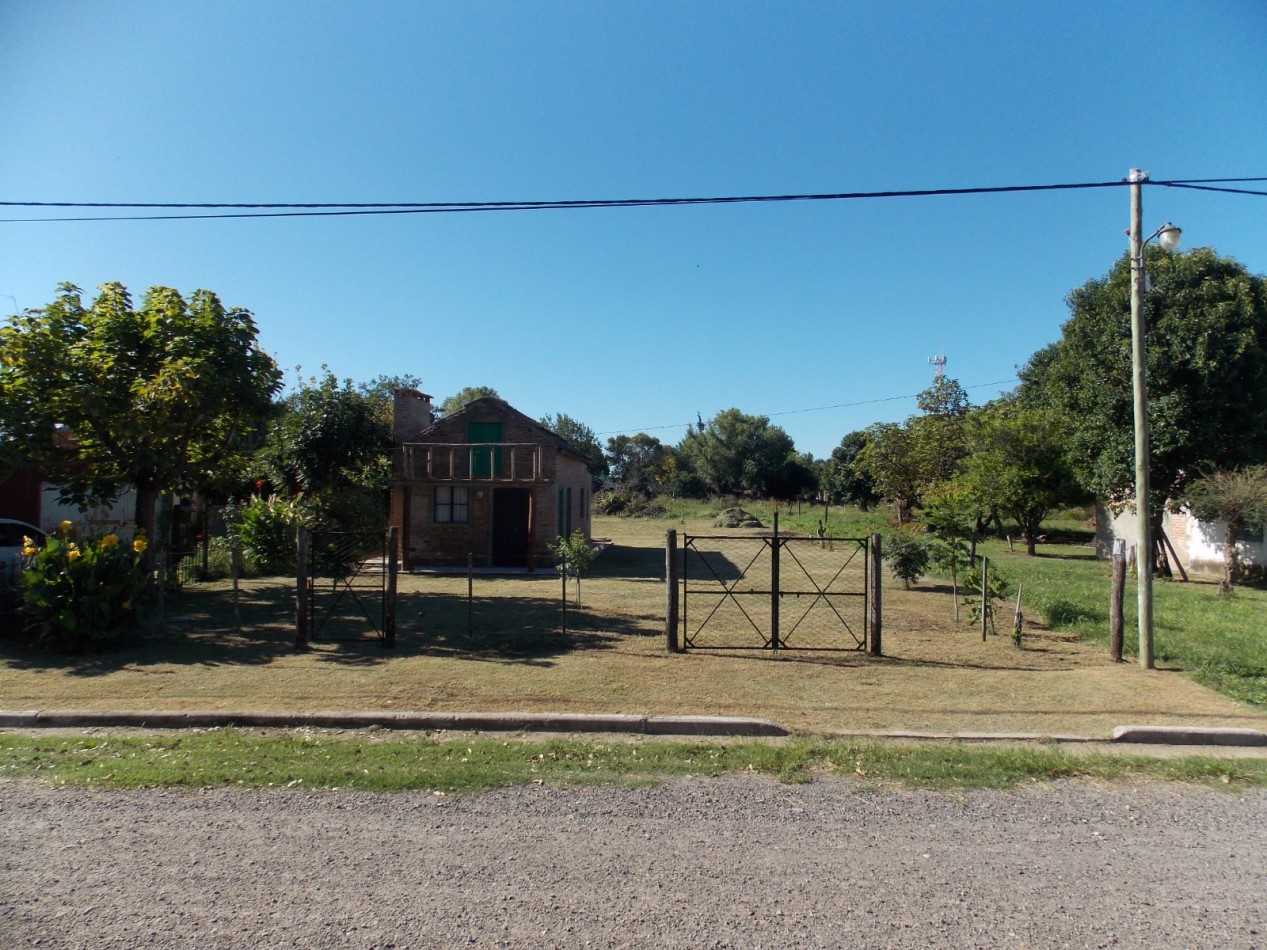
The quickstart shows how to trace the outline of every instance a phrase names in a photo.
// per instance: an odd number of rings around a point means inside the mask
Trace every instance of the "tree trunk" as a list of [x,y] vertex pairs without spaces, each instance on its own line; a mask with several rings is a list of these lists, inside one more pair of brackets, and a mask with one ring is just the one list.
[[141,566],[147,575],[152,569],[160,540],[156,529],[157,519],[156,509],[160,492],[154,486],[137,484],[136,489],[136,500],[135,519],[138,537],[143,536],[147,546],[141,557]]
[[1244,527],[1244,518],[1234,515],[1226,520],[1226,535],[1224,547],[1224,557],[1225,579],[1229,587],[1233,586],[1240,580],[1239,561],[1237,555],[1236,540]]

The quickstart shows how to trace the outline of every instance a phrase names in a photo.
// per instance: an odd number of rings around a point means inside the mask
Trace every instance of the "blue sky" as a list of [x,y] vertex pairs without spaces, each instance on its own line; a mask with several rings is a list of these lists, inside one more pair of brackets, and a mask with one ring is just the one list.
[[[65,2],[0,0],[0,201],[398,202],[645,198],[874,191],[1122,180],[1135,165],[1162,179],[1267,176],[1267,3],[1244,2],[879,3],[561,2],[499,3]],[[412,372],[437,399],[468,385],[490,385],[530,416],[566,412],[606,435],[646,431],[676,443],[687,423],[729,407],[772,417],[802,449],[824,457],[847,431],[912,414],[936,353],[979,403],[1010,387],[1017,365],[1059,335],[1069,289],[1105,273],[1124,250],[1130,208],[1125,187],[1053,193],[664,208],[237,220],[0,223],[0,313],[46,304],[64,279],[88,289],[119,279],[139,297],[148,285],[209,289],[256,314],[263,344],[283,365],[358,379]],[[1170,219],[1184,227],[1184,247],[1206,245],[1267,273],[1267,198],[1154,187],[1144,190],[1146,228]],[[3,218],[62,217],[68,212],[0,209]]]

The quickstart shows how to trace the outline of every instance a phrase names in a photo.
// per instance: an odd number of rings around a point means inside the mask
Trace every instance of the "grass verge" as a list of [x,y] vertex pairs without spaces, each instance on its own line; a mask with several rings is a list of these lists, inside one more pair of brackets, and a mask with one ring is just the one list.
[[0,735],[0,776],[34,778],[49,784],[115,789],[145,787],[214,787],[350,789],[380,792],[422,790],[445,794],[470,794],[507,786],[546,783],[559,786],[653,784],[675,777],[756,774],[787,782],[805,782],[818,775],[851,777],[867,784],[939,789],[1008,788],[1028,782],[1080,778],[1106,780],[1183,782],[1227,789],[1267,787],[1267,760],[1195,756],[1167,759],[1112,755],[1074,755],[1054,746],[1006,747],[820,739],[761,742],[600,741],[563,738],[540,740],[486,738],[364,738],[301,731],[266,737],[225,729],[186,734],[133,737]]

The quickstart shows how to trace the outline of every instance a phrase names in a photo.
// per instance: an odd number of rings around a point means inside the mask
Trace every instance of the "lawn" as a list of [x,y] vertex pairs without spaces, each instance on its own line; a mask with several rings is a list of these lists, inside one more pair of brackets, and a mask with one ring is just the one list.
[[[167,628],[121,648],[78,658],[33,651],[14,638],[0,639],[0,707],[10,709],[368,709],[458,711],[602,712],[757,716],[807,735],[880,730],[1105,735],[1118,724],[1139,723],[1267,727],[1262,707],[1235,701],[1195,682],[1180,666],[1223,688],[1232,680],[1251,698],[1263,677],[1212,673],[1191,657],[1217,654],[1217,645],[1252,637],[1249,620],[1265,601],[1257,591],[1220,599],[1211,585],[1158,584],[1158,655],[1166,669],[1145,672],[1133,663],[1113,664],[1093,629],[1104,624],[1093,604],[1107,600],[1107,570],[1075,545],[1043,547],[1033,560],[997,545],[991,556],[1024,586],[1028,629],[1021,649],[1001,634],[982,642],[978,628],[952,619],[953,600],[942,580],[925,578],[912,592],[885,580],[885,658],[853,653],[667,653],[664,648],[663,544],[666,528],[713,534],[704,508],[682,508],[664,519],[596,518],[594,533],[613,540],[583,584],[583,605],[568,610],[567,633],[561,632],[558,578],[551,573],[515,578],[476,578],[468,616],[466,577],[402,576],[397,649],[387,652],[376,642],[317,642],[305,653],[293,649],[292,592],[284,578],[244,582],[241,632],[234,628],[231,590],[226,581],[191,585],[169,598]],[[843,533],[866,533],[883,518],[832,510],[830,526]],[[1051,630],[1041,623],[1036,605],[1067,599],[1059,617],[1076,628]],[[822,511],[783,512],[783,530],[812,530]]]

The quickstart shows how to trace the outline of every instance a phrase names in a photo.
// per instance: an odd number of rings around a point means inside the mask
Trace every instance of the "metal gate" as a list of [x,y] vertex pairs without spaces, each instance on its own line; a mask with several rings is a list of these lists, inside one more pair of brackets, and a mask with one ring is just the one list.
[[773,534],[757,536],[684,536],[681,580],[680,619],[685,649],[749,649],[860,650],[866,648],[868,583],[868,540],[864,538],[804,537],[779,536],[776,522]]
[[342,532],[334,531],[315,531],[310,534],[308,564],[309,636],[311,640],[348,641],[384,638],[387,629],[388,593],[388,542],[383,531]]

